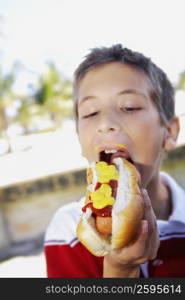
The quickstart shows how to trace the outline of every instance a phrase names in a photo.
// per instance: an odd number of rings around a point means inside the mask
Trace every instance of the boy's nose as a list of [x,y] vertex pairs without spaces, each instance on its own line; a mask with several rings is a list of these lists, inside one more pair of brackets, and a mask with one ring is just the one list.
[[99,133],[104,133],[115,132],[119,132],[121,128],[120,123],[119,125],[119,120],[114,116],[115,117],[111,116],[104,116],[104,118],[103,116],[98,124],[97,129],[98,134]]

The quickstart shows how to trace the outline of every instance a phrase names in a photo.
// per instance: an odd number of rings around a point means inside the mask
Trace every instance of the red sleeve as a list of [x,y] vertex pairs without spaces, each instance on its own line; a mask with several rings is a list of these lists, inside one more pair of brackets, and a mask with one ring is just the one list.
[[70,245],[49,245],[45,246],[45,253],[47,269],[47,273],[48,277],[70,278],[74,277],[75,278],[81,277],[82,278],[101,278],[103,274],[103,257],[97,257],[93,255],[79,242],[75,246],[71,247]]

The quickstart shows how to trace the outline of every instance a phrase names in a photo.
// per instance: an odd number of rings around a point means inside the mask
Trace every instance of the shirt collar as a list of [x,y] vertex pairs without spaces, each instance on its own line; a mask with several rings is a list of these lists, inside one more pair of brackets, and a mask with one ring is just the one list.
[[172,201],[173,209],[172,213],[169,218],[168,221],[177,221],[185,223],[185,192],[171,176],[164,172],[160,172],[160,176],[165,185],[168,186],[171,192]]

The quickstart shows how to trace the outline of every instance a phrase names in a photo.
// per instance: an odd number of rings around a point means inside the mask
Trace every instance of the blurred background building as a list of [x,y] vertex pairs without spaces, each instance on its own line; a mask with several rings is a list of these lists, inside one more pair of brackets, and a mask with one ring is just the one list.
[[176,149],[168,154],[161,169],[168,171],[185,189],[185,44],[180,33],[184,27],[183,1],[149,1],[145,0],[137,1],[118,0],[114,1],[54,0],[25,1],[21,0],[7,0],[0,4],[0,277],[45,277],[46,273],[43,252],[43,240],[46,228],[55,212],[59,207],[84,195],[86,183],[85,172],[87,161],[82,157],[75,129],[72,96],[72,79],[73,71],[87,53],[90,48],[97,46],[111,45],[115,43],[122,43],[127,47],[140,51],[152,58],[153,61],[166,71],[176,90],[176,114],[180,117],[181,130]]

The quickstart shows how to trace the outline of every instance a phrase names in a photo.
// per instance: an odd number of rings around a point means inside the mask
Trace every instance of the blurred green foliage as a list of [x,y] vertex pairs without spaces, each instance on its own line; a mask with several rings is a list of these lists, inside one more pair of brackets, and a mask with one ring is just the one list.
[[60,127],[61,121],[66,118],[72,117],[72,84],[70,80],[65,79],[62,73],[58,71],[55,65],[51,62],[47,63],[48,68],[47,72],[41,75],[38,81],[38,86],[34,95],[35,103],[42,106],[43,112],[48,113],[50,118],[53,123],[55,127]]
[[184,71],[180,74],[179,79],[179,80],[177,84],[176,88],[180,90],[185,90],[185,71]]
[[[16,63],[8,73],[4,73],[0,65],[0,137],[8,137],[8,130],[11,124],[18,125],[24,130],[21,131],[25,134],[33,132],[39,132],[41,127],[40,124],[48,121],[48,130],[52,129],[52,130],[62,126],[62,122],[64,119],[72,117],[73,113],[72,90],[72,82],[64,76],[62,72],[57,69],[54,63],[50,62],[45,66],[47,67],[45,72],[38,76],[36,82],[27,84],[32,88],[27,93],[15,92],[14,88],[18,76],[21,70],[22,71],[24,67],[20,63]],[[7,113],[10,108],[14,110],[13,116]]]
[[0,67],[0,133],[6,135],[6,131],[9,125],[10,121],[7,115],[7,108],[13,105],[13,101],[15,97],[12,88],[15,80],[17,69],[15,64],[12,69],[9,73],[5,74],[3,72],[1,66]]

